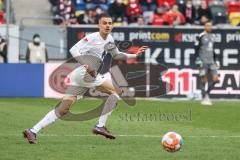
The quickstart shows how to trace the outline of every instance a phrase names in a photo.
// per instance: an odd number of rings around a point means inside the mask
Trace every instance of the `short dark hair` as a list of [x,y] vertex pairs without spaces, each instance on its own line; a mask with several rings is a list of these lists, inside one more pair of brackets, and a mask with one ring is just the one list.
[[206,25],[207,23],[211,23],[212,25],[212,21],[210,20],[207,21],[203,24]]
[[107,13],[103,13],[99,15],[98,20],[99,21],[103,18],[111,18],[112,20],[112,17]]
[[37,33],[36,33],[33,35],[33,39],[37,37],[39,37],[41,36]]

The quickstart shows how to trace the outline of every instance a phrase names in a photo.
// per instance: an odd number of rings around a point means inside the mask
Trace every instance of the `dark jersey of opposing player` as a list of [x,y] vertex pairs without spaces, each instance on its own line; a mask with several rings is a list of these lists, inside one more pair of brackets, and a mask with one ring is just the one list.
[[213,48],[214,42],[213,35],[208,33],[204,31],[205,32],[200,33],[197,37],[195,43],[195,47],[196,53],[199,57],[203,63],[204,64],[214,64],[215,62],[214,46]]

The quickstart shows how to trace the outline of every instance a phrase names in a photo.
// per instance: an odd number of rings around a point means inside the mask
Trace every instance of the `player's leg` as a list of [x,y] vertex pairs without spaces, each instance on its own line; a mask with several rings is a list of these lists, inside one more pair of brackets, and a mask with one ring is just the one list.
[[104,83],[100,85],[102,86],[97,87],[97,90],[101,91],[105,93],[109,94],[109,96],[106,101],[101,115],[99,119],[98,127],[102,127],[105,126],[108,117],[112,112],[113,110],[116,106],[119,99],[119,96],[117,95],[121,94],[121,90],[116,86],[115,87],[111,79],[107,79],[107,80],[103,82]]
[[206,84],[208,81],[208,76],[207,75],[201,78],[201,83],[203,84],[200,84],[205,86],[201,86],[202,95],[202,99],[201,104],[204,105],[212,105],[212,104],[210,100],[209,96],[206,90],[205,89]]
[[121,94],[122,91],[115,85],[113,83],[111,79],[111,78],[107,79],[101,84],[101,85],[97,87],[97,90],[101,91],[105,93],[109,94],[109,96],[106,101],[100,117],[99,118],[98,124],[94,127],[92,131],[96,134],[100,134],[106,137],[106,138],[115,139],[115,136],[114,136],[107,130],[105,126],[108,118],[111,114],[113,110],[116,106],[119,99],[119,96],[117,95]]
[[70,107],[72,107],[74,103],[75,103],[77,99],[76,96],[64,96],[61,101],[57,104],[55,108],[46,114],[46,116],[35,125],[34,125],[32,129],[30,129],[33,133],[37,134],[42,128],[44,128],[54,122],[55,122],[55,120],[63,116],[67,113],[69,112]]
[[23,133],[24,135],[28,140],[30,144],[35,144],[37,143],[36,136],[39,131],[44,128],[56,121],[59,118],[63,116],[67,113],[68,113],[70,108],[76,101],[76,97],[74,96],[64,96],[61,101],[57,104],[55,108],[49,112],[36,124],[30,129],[25,129]]
[[204,64],[200,71],[200,86],[202,94],[202,99],[201,104],[204,105],[212,105],[211,100],[210,102],[209,96],[206,89],[205,90],[206,86],[206,85],[208,81],[208,77],[210,69],[209,66],[210,65]]
[[219,82],[217,71],[217,69],[215,65],[210,65],[210,69],[209,67],[210,72],[208,73],[210,73],[210,77],[211,77],[209,81],[208,82],[208,88],[206,92],[205,101],[206,101],[205,104],[208,105],[212,105],[212,103],[210,97],[210,93],[213,88],[214,88],[215,84]]
[[210,66],[211,81],[209,83],[207,93],[210,94],[211,90],[214,88],[215,84],[219,82],[219,78],[217,72],[217,68],[215,64]]
[[205,74],[204,76],[201,76],[200,79],[200,87],[202,95],[203,99],[204,98],[206,94],[206,90],[205,87],[208,80],[208,78]]
[[55,108],[49,112],[36,124],[30,129],[25,129],[23,133],[26,138],[28,139],[29,143],[33,144],[37,143],[36,139],[36,135],[41,129],[46,127],[56,121],[57,119],[62,117],[68,113],[70,108],[73,106],[77,99],[77,95],[83,95],[87,90],[87,88],[78,86],[78,78],[82,75],[84,75],[83,71],[84,73],[83,67],[79,68],[73,71],[67,78],[68,79],[66,83],[68,86],[67,90],[66,91],[66,96],[63,97],[61,101],[57,104]]
[[200,87],[201,91],[203,100],[206,94],[206,92],[205,87],[208,80],[208,70],[207,65],[203,65],[200,69],[199,73],[200,79]]

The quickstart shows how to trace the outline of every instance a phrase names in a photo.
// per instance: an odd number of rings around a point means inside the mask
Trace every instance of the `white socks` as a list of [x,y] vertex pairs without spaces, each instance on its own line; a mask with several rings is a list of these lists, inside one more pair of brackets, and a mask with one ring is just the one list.
[[101,127],[105,126],[107,120],[109,115],[111,115],[111,114],[113,110],[116,107],[117,103],[118,99],[119,101],[119,96],[117,94],[113,94],[111,95],[110,95],[106,101],[101,115],[99,119],[99,121],[97,125],[97,127]]
[[[105,126],[107,120],[109,115],[111,115],[111,114],[113,110],[116,106],[119,99],[119,96],[117,94],[113,94],[109,96],[104,105],[104,107],[101,115],[99,119],[99,121],[97,127],[101,127]],[[55,112],[55,109],[54,109],[47,113],[47,115],[34,126],[30,129],[33,133],[37,134],[41,129],[46,127],[54,122],[58,119],[58,117]]]
[[58,118],[55,112],[55,109],[52,110],[41,120],[32,128],[30,129],[33,133],[37,134],[41,129],[49,125],[55,121],[57,118],[58,120]]

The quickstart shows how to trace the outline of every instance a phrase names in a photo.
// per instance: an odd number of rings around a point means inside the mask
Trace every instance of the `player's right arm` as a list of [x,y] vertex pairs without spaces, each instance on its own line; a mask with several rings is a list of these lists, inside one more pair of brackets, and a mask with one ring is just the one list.
[[89,42],[89,38],[87,35],[86,37],[82,39],[77,43],[69,50],[71,54],[80,64],[84,64],[85,63],[81,60],[80,56],[83,55],[81,54],[89,50],[89,46],[88,48]]
[[96,71],[93,69],[87,64],[86,65],[84,61],[83,61],[81,57],[82,53],[89,51],[90,47],[88,47],[92,45],[90,45],[91,37],[92,36],[86,36],[77,43],[69,50],[71,54],[77,61],[78,62],[83,65],[86,69],[86,70],[92,77],[96,77]]
[[199,65],[200,67],[202,64],[202,62],[199,57],[199,53],[201,42],[201,37],[199,34],[196,38],[195,42],[194,43],[194,47],[195,53],[194,58],[195,64]]

